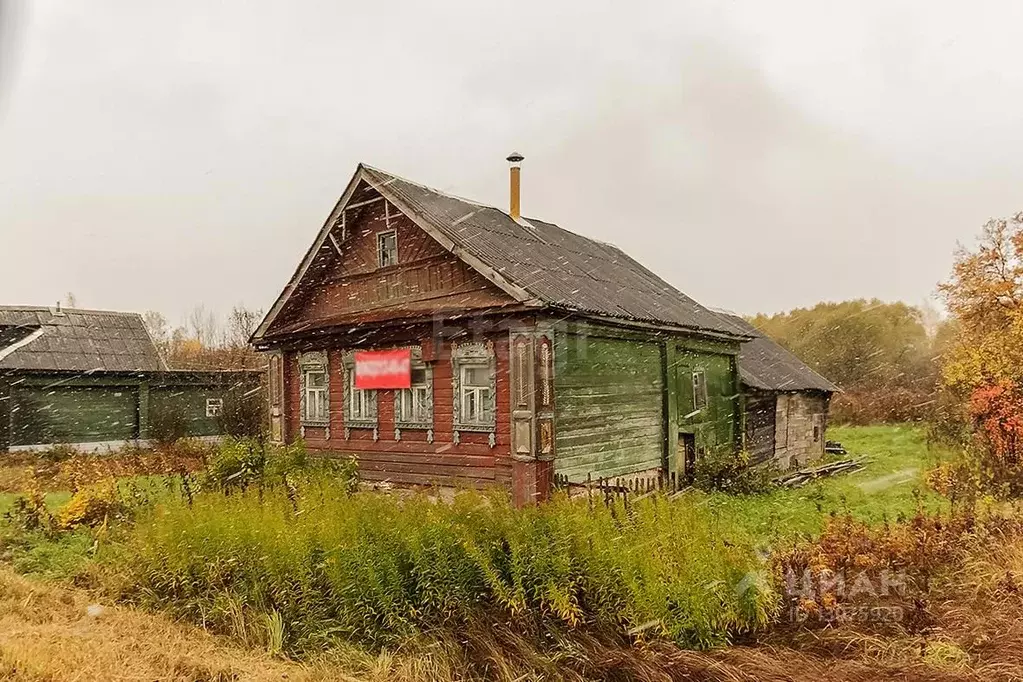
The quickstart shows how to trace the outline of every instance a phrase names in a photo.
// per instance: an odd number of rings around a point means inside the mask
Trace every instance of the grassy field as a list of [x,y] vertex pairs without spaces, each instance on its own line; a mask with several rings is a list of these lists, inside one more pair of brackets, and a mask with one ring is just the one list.
[[884,425],[886,426],[837,427],[829,430],[828,439],[840,441],[850,454],[840,458],[866,456],[869,460],[864,471],[823,479],[801,488],[778,490],[766,495],[742,497],[713,493],[706,496],[706,504],[724,517],[737,520],[752,533],[766,540],[817,533],[830,513],[849,513],[855,518],[874,523],[912,516],[918,505],[931,509],[947,506],[947,502],[923,485],[923,475],[930,468],[952,454],[942,448],[928,446],[923,427],[916,425]]
[[[210,671],[198,676],[192,664],[135,641],[129,628],[168,628],[165,616],[116,607],[116,632],[70,612],[51,617],[53,645],[66,654],[52,658],[33,644],[37,613],[21,613],[25,622],[1,621],[16,636],[0,637],[0,672],[19,680],[58,679],[94,646],[123,647],[150,679],[257,679],[286,676],[290,679],[464,679],[468,669],[489,679],[530,679],[539,670],[548,679],[722,679],[822,679],[840,669],[831,679],[880,679],[911,664],[920,644],[911,637],[892,640],[888,658],[857,649],[854,662],[835,662],[824,648],[795,651],[785,643],[694,652],[669,645],[712,647],[764,635],[778,596],[769,581],[749,583],[750,576],[765,576],[763,554],[820,531],[831,514],[847,514],[875,525],[911,516],[919,508],[946,508],[948,503],[922,485],[925,471],[950,453],[928,447],[922,427],[906,426],[831,428],[829,438],[842,441],[851,456],[869,457],[866,471],[822,480],[808,486],[748,496],[692,491],[673,501],[651,498],[612,510],[563,499],[537,510],[513,511],[502,502],[468,494],[450,506],[429,498],[360,493],[353,498],[316,478],[291,488],[188,494],[164,485],[154,511],[141,511],[135,523],[59,534],[5,534],[0,521],[0,556],[19,574],[84,580],[126,600],[205,627],[167,630],[182,652],[202,651]],[[34,584],[0,570],[0,601]],[[901,679],[948,679],[943,668],[924,661],[920,676],[901,675]],[[93,643],[66,642],[83,623],[97,632]],[[304,666],[265,659],[265,653],[303,655]],[[650,640],[651,647],[632,647],[626,630]],[[67,492],[51,491],[46,500],[51,507],[66,499]],[[957,644],[946,651],[958,666],[965,647]],[[85,597],[73,591],[55,599],[79,603]],[[209,638],[209,631],[229,634],[231,645]],[[985,584],[1000,585],[991,567]],[[963,624],[954,613],[948,631]],[[1023,555],[1013,555],[1012,564],[1023,566]],[[104,679],[99,671],[80,679]]]

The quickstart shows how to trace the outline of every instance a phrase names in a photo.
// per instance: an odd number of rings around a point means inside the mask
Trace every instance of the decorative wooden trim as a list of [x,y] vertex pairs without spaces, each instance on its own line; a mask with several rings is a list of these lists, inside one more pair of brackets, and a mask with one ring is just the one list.
[[[324,351],[310,351],[299,354],[297,358],[300,392],[300,422],[303,438],[305,434],[304,426],[324,427],[329,428],[330,406],[330,378],[328,354]],[[308,370],[315,371],[322,371],[324,375],[325,410],[326,414],[323,419],[312,419],[307,417],[306,408],[306,374]]]
[[510,360],[509,375],[511,394],[511,416],[512,456],[519,461],[527,462],[535,460],[534,385],[534,340],[533,327],[521,329],[513,329],[509,331],[509,354]]
[[[496,354],[492,343],[467,342],[469,343],[453,343],[451,351],[453,402],[453,423],[455,432],[461,431],[482,432],[493,432],[496,428],[497,411],[496,404]],[[461,379],[462,369],[467,366],[487,367],[489,371],[489,388],[488,409],[491,419],[487,422],[463,422],[461,411],[462,406]]]
[[427,386],[427,401],[428,419],[421,421],[411,421],[399,419],[401,393],[407,389],[398,389],[393,391],[395,426],[399,429],[432,429],[434,422],[434,390],[433,367],[423,359],[423,350],[421,346],[401,346],[409,348],[411,352],[411,366],[413,370],[421,369],[425,370]]
[[536,362],[535,372],[535,380],[536,458],[542,461],[552,461],[555,457],[555,403],[556,399],[555,388],[555,335],[553,330],[543,328],[536,330],[535,339]]
[[284,425],[285,419],[283,406],[284,402],[284,367],[285,359],[282,350],[269,352],[267,391],[270,442],[281,443],[284,439]]
[[386,182],[378,182],[367,177],[369,171],[392,175],[359,163],[355,173],[296,270],[251,337],[249,342],[256,343],[262,341],[267,331],[296,290],[331,231],[342,222],[342,243],[347,237],[344,225],[346,208],[355,208],[355,204],[349,206],[349,201],[360,183],[364,181],[379,193],[385,202],[389,201],[394,207],[427,233],[445,249],[457,257],[519,303],[532,307],[543,307],[543,302],[533,296],[525,289],[512,282],[475,256],[457,245],[393,193]]
[[373,428],[375,432],[378,425],[378,391],[365,391],[371,395],[370,405],[371,417],[355,417],[352,413],[353,401],[352,380],[354,376],[354,351],[346,351],[342,354],[343,376],[344,411],[346,431],[350,434],[350,428]]

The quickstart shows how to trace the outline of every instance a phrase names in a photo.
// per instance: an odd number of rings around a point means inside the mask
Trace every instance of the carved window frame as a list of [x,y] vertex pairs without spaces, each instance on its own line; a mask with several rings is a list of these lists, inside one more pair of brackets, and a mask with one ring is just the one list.
[[[451,356],[452,366],[453,404],[453,427],[455,432],[488,432],[493,434],[496,428],[497,415],[496,400],[496,355],[492,343],[472,343],[453,344]],[[487,421],[464,421],[462,413],[462,373],[465,368],[484,368],[488,370],[489,382],[489,397],[486,412],[490,415]]]
[[378,390],[360,389],[369,395],[368,404],[369,415],[353,415],[355,393],[359,390],[354,388],[355,374],[355,351],[348,351],[343,354],[342,359],[344,370],[344,405],[345,425],[346,429],[355,428],[367,428],[376,429],[378,425]]
[[[298,361],[300,388],[300,422],[302,427],[310,426],[317,427],[329,427],[330,413],[330,378],[328,358],[325,351],[313,351],[299,354]],[[307,377],[308,373],[322,373],[324,377],[324,414],[322,418],[316,417],[310,417],[307,413]]]
[[417,346],[409,347],[411,354],[411,370],[414,372],[418,370],[425,370],[426,401],[427,417],[423,420],[409,420],[401,419],[401,405],[402,395],[406,393],[411,394],[412,389],[398,389],[394,391],[394,403],[395,425],[396,429],[419,429],[428,430],[433,428],[434,416],[434,394],[433,369],[431,365],[423,361],[422,347]]

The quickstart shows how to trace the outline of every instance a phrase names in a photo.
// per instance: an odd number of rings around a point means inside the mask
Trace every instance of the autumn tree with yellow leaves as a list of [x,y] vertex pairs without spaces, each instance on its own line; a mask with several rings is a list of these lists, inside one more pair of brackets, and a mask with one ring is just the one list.
[[951,278],[939,287],[948,309],[956,320],[955,337],[944,353],[942,375],[944,385],[963,403],[975,433],[991,463],[1018,470],[1023,447],[1023,212],[1008,219],[991,220],[984,226],[976,249],[958,248]]

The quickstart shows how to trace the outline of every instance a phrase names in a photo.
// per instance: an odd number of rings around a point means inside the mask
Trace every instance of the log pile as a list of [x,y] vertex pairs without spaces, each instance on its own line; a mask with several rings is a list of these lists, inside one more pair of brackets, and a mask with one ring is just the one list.
[[816,467],[801,469],[795,472],[785,474],[773,480],[778,486],[794,488],[800,487],[813,480],[820,478],[833,476],[839,474],[855,473],[864,469],[867,459],[862,457],[833,462]]
[[843,455],[847,454],[847,450],[844,448],[840,442],[828,440],[825,444],[825,454],[836,454]]

